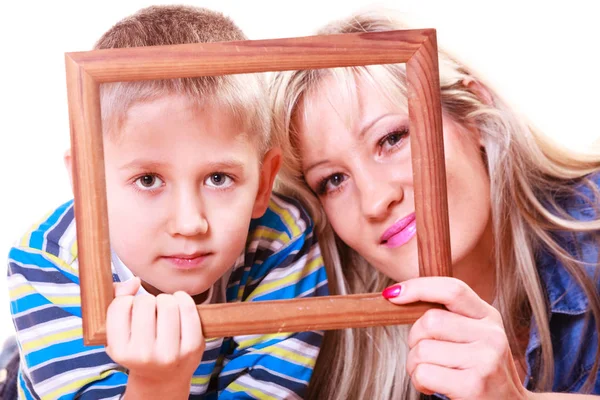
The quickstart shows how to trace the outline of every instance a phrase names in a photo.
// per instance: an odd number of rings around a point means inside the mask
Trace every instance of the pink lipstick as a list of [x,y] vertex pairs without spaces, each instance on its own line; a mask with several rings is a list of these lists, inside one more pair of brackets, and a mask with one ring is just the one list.
[[381,244],[389,248],[393,248],[401,246],[407,243],[416,233],[416,217],[414,212],[397,221],[385,231],[381,237]]

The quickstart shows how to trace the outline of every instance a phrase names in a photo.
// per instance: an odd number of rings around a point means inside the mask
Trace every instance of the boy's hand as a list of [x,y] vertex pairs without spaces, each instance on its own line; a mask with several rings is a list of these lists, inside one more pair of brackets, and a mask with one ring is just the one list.
[[163,389],[171,388],[177,392],[186,387],[186,399],[189,389],[192,375],[200,363],[205,347],[205,342],[202,334],[200,320],[195,303],[187,293],[177,292],[172,295],[162,294],[156,297],[149,295],[135,296],[140,286],[139,277],[115,286],[115,298],[110,305],[107,314],[107,353],[115,362],[129,369],[129,381],[127,389],[128,398],[137,396],[131,396],[130,385],[135,382],[147,388],[156,387]]

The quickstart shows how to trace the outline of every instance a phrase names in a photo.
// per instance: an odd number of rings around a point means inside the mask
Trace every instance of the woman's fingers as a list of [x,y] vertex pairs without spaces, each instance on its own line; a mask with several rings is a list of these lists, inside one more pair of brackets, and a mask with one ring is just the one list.
[[421,341],[409,351],[406,367],[408,373],[412,376],[417,366],[421,364],[427,364],[436,365],[447,368],[458,369],[481,369],[482,373],[489,365],[498,365],[506,353],[508,347],[501,346],[497,348],[491,347],[486,344],[481,342],[459,343],[426,339]]
[[486,338],[495,341],[502,340],[505,336],[502,326],[497,324],[493,321],[486,319],[472,319],[446,310],[436,309],[431,309],[415,322],[410,330],[408,341],[409,348],[413,348],[422,340],[429,339],[461,343],[467,343],[481,340]]
[[418,365],[414,370],[411,376],[412,383],[419,392],[429,395],[436,393],[443,394],[452,399],[477,399],[484,391],[482,387],[483,381],[479,379],[469,370],[454,369],[432,364],[427,364],[423,363]]
[[[384,291],[384,295],[391,302],[395,304],[406,304],[418,301],[432,302],[444,305],[449,310],[467,317],[479,319],[487,317],[491,317],[497,320],[501,320],[498,312],[490,305],[484,301],[465,283],[455,278],[447,277],[421,277],[409,280],[393,286]],[[396,296],[390,296],[396,294]]]
[[471,364],[472,355],[472,348],[471,344],[446,342],[434,340],[422,340],[414,347],[409,352],[406,364],[406,369],[409,375],[413,375],[418,365],[425,364],[437,365],[443,367],[457,369],[464,369]]

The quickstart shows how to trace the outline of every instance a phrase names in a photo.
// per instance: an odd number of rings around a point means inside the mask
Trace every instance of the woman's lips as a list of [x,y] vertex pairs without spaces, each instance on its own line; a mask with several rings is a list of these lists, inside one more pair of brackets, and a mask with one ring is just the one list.
[[416,234],[416,222],[415,213],[413,212],[395,223],[385,231],[381,238],[381,244],[389,248],[393,248],[401,246],[408,242]]

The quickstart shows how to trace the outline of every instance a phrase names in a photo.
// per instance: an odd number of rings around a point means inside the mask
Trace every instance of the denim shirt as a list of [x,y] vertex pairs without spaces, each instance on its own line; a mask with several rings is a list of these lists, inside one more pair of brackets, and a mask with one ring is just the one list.
[[[552,392],[567,392],[576,393],[580,390],[588,378],[596,357],[598,339],[594,319],[588,316],[588,299],[576,280],[569,274],[561,262],[547,252],[541,252],[537,257],[537,265],[542,285],[545,289],[547,298],[549,302],[551,339],[554,353],[554,378]],[[598,236],[598,231],[591,233],[556,233],[561,246],[584,263],[589,277],[595,277],[595,285],[600,294],[600,282],[595,272],[600,268],[599,251],[596,241]],[[563,199],[559,203],[569,214],[581,221],[588,221],[596,218],[591,201],[597,205],[600,201],[589,187],[579,185],[577,196]],[[530,332],[530,337],[526,352],[528,374],[524,383],[527,388],[531,388],[534,384],[532,376],[536,376],[538,359],[541,349],[539,333],[534,320]],[[600,395],[600,374],[596,375],[591,393]],[[600,173],[589,178],[600,188]]]
[[[542,251],[535,257],[541,283],[545,290],[549,305],[550,317],[550,330],[554,359],[554,379],[551,392],[561,392],[576,393],[580,391],[588,378],[595,360],[598,341],[594,319],[590,317],[587,324],[588,299],[576,280],[568,273],[563,264],[548,252]],[[594,277],[594,272],[600,268],[599,249],[594,241],[600,232],[590,233],[559,233],[555,234],[561,246],[586,264],[586,269],[590,277]],[[597,218],[590,201],[599,204],[600,200],[589,187],[578,185],[577,195],[556,200],[559,205],[577,220],[587,221]],[[526,352],[527,376],[523,385],[530,390],[534,386],[539,366],[538,361],[541,354],[541,344],[538,330],[534,321],[532,321],[529,340]],[[600,394],[600,372],[594,379],[590,394]],[[600,189],[600,172],[588,178]],[[597,275],[595,281],[597,290],[600,294],[600,282]],[[444,395],[435,394],[431,398],[449,399]]]

